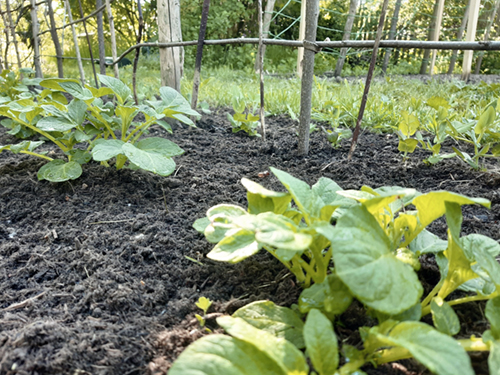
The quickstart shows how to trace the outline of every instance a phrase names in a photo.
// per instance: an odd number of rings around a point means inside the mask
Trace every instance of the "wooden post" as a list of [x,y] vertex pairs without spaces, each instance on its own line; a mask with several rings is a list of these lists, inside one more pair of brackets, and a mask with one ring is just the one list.
[[40,58],[39,45],[38,24],[37,9],[36,0],[31,0],[31,18],[32,26],[33,40],[34,56],[35,74],[36,78],[43,78],[43,75],[41,67]]
[[[134,97],[136,105],[139,105],[138,94],[137,96],[136,79],[136,75],[141,48],[137,48],[133,64],[133,73],[132,77],[133,85],[133,89]],[[142,14],[141,0],[137,0],[138,9],[139,17],[139,25],[137,39],[137,44],[141,43],[144,26],[143,13]]]
[[260,112],[261,130],[261,134],[264,141],[266,137],[265,126],[265,112],[264,87],[264,83],[263,60],[264,60],[263,47],[264,45],[262,41],[263,37],[263,31],[262,8],[262,0],[258,0],[258,12],[259,34],[259,40],[258,51],[259,63],[260,85]]
[[[277,0],[268,0],[266,4],[264,15],[262,37],[268,39],[270,26],[274,9],[275,1]],[[265,55],[266,46],[264,43],[262,46],[262,52],[260,52],[260,49],[258,50],[255,62],[254,69],[256,73],[259,73],[260,61],[260,54]]]
[[[104,35],[103,22],[103,12],[101,11],[96,14],[97,31],[98,41],[99,60],[100,74],[106,75],[106,59]],[[102,0],[96,0],[96,9],[102,8]]]
[[[10,1],[6,0],[7,16],[8,16],[9,26],[11,33],[16,55],[19,70],[20,69],[22,68],[18,45],[16,35],[14,22],[13,24],[12,20],[12,16],[10,6]],[[24,77],[22,76],[24,75],[20,74],[21,78]]]
[[315,43],[316,41],[318,18],[319,14],[319,0],[302,0],[307,4],[305,22],[304,57],[302,61],[301,99],[301,103],[299,121],[299,131],[298,150],[300,155],[307,155],[309,150],[309,135],[312,101],[312,89],[314,77],[314,62],[316,52],[319,52],[319,49]]
[[[303,41],[305,39],[306,21],[306,8],[307,0],[301,0],[301,11],[299,33],[299,41]],[[303,47],[299,47],[298,49],[297,68],[297,74],[301,79],[302,77],[303,65],[304,49]]]
[[[436,22],[436,26],[435,27],[433,36],[432,41],[439,41],[440,31],[441,27],[444,8],[444,4],[445,0],[439,0],[438,7]],[[433,74],[436,58],[437,50],[433,50],[432,55],[430,67],[430,72],[429,70],[430,75],[434,75]]]
[[63,51],[60,44],[59,39],[56,28],[56,24],[51,0],[47,1],[48,11],[50,23],[50,32],[54,45],[55,50],[57,57],[58,78],[64,78],[63,67]]
[[348,160],[351,160],[357,145],[357,141],[359,136],[361,123],[362,121],[368,97],[370,87],[377,58],[378,50],[380,42],[382,37],[386,14],[388,6],[389,0],[384,0],[381,12],[376,36],[375,43],[372,53],[371,61],[366,80],[364,91],[361,102],[357,120],[356,126],[354,131],[350,149],[348,156]]
[[[471,0],[471,8],[469,13],[469,17],[467,29],[466,41],[470,42],[475,40],[480,4],[480,0]],[[471,72],[471,68],[473,56],[473,51],[471,50],[464,51],[464,55],[461,80],[467,81],[469,79]]]
[[84,18],[82,5],[81,0],[78,0],[79,5],[80,17],[84,20],[82,20],[86,38],[89,50],[90,57],[96,88],[99,88],[99,85],[96,72],[94,61],[93,53],[88,31],[86,26],[86,22]]
[[85,73],[83,67],[77,36],[75,26],[73,23],[72,11],[71,10],[69,0],[65,0],[65,5],[67,10],[68,18],[71,24],[72,33],[76,56],[78,66],[80,74],[81,81],[84,86],[85,83]]
[[0,3],[0,12],[4,25],[4,31],[6,43],[5,46],[5,56],[4,54],[5,69],[9,69],[8,48],[9,50],[10,40],[10,33],[8,23],[4,13],[1,6],[1,1]]
[[[389,40],[393,40],[396,35],[397,27],[402,0],[396,0],[392,19],[389,33],[388,38]],[[387,69],[392,52],[392,48],[388,48],[385,52],[383,65],[382,66],[382,71],[385,75],[387,70]]]
[[[428,40],[431,41],[435,32],[436,27],[436,23],[439,6],[439,2],[436,1],[434,7],[433,13],[429,26]],[[429,65],[429,58],[431,54],[431,50],[427,49],[425,49],[420,70],[420,74],[426,74],[428,65]]]
[[[497,14],[500,4],[500,0],[496,0],[495,4],[491,12],[490,17],[486,26],[485,34],[483,39],[485,42],[489,40],[490,31]],[[475,74],[480,74],[480,70],[482,62],[484,55],[485,51],[480,51],[476,61],[475,72]]]
[[195,68],[193,80],[193,85],[191,105],[192,109],[196,109],[198,100],[199,89],[200,83],[201,67],[204,43],[210,5],[210,0],[204,0],[203,5],[201,19],[198,41],[197,47],[197,51],[195,61]]
[[[345,26],[342,41],[350,40],[350,37],[355,17],[356,12],[358,5],[358,0],[350,0],[350,4],[349,11]],[[335,71],[334,72],[334,76],[340,76],[344,65],[347,53],[348,48],[341,48],[339,57],[336,63]]]
[[[469,0],[465,9],[461,24],[459,29],[457,33],[457,40],[460,41],[462,40],[466,25],[467,25],[468,18],[470,9],[471,0]],[[449,75],[453,74],[454,69],[456,62],[458,54],[458,50],[454,50],[451,57],[448,72]]]
[[[182,41],[180,13],[180,0],[159,0],[157,4],[158,10],[158,31],[160,43],[178,41]],[[162,85],[171,87],[180,92],[180,86],[183,69],[184,51],[182,47],[172,47],[170,48],[160,48],[160,57],[161,79]]]
[[[108,17],[110,30],[111,44],[112,53],[113,61],[116,61],[117,57],[117,53],[116,40],[114,24],[114,18],[111,9],[110,4],[110,0],[105,0],[107,13]],[[114,64],[113,66],[115,78],[119,79],[119,73],[118,64]]]

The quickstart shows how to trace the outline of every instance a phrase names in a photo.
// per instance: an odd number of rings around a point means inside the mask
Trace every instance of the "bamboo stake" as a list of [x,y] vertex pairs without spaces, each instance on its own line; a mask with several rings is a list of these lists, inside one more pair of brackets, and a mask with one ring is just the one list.
[[75,52],[81,80],[82,84],[85,85],[85,73],[83,67],[82,60],[79,47],[75,26],[72,22],[72,12],[70,6],[69,0],[65,0],[65,4],[67,11],[68,17],[71,24],[72,34],[75,47]]
[[259,63],[260,85],[260,112],[261,130],[261,134],[264,142],[266,138],[265,115],[264,87],[264,82],[263,63],[264,59],[263,48],[264,44],[262,43],[263,35],[262,5],[262,0],[258,0],[258,12],[259,34],[259,42],[258,53]]
[[[106,62],[105,43],[104,39],[103,18],[102,10],[101,12],[97,13],[96,19],[97,27],[98,45],[100,74],[106,75]],[[102,0],[96,0],[96,8],[102,8]]]
[[35,76],[38,78],[43,78],[43,74],[42,72],[40,60],[39,43],[38,24],[37,9],[36,0],[31,0],[31,9],[32,29],[34,45],[34,54]]
[[[109,23],[111,40],[111,44],[113,61],[117,60],[117,51],[116,40],[114,24],[114,17],[111,10],[110,4],[110,0],[105,0],[105,4],[107,12]],[[119,71],[118,66],[119,65],[115,64],[113,66],[115,78],[119,79]]]
[[315,53],[320,51],[316,43],[317,26],[319,13],[319,0],[302,0],[307,2],[305,22],[304,56],[302,64],[301,103],[299,121],[299,131],[298,150],[300,155],[307,155],[309,150],[309,136],[310,122],[312,103],[312,89],[314,77],[314,65]]
[[[441,27],[444,8],[444,4],[445,0],[439,0],[438,7],[436,23],[436,25],[433,36],[433,41],[437,41],[439,40]],[[437,52],[438,51],[434,50],[432,51],[432,55],[429,72],[431,76],[432,74],[433,76],[435,64]]]
[[[262,38],[267,38],[269,35],[269,31],[275,4],[275,0],[267,0],[267,1],[264,13],[263,25]],[[260,54],[261,52],[264,57],[265,55],[266,46],[264,43],[262,47],[262,52],[259,51],[256,59],[254,69],[257,74],[259,72],[260,60]]]
[[[140,104],[139,103],[137,94],[136,81],[136,73],[139,59],[140,55],[140,48],[138,48],[137,50],[136,48],[136,53],[133,64],[133,75],[132,73],[133,89],[134,97],[136,105]],[[141,4],[141,0],[137,0],[139,16],[139,24],[137,40],[137,44],[140,44],[142,39],[142,35],[144,27],[144,24],[142,11]]]
[[5,69],[9,69],[8,56],[8,50],[10,43],[10,34],[8,24],[3,11],[2,12],[1,3],[0,1],[0,12],[4,25],[4,31],[6,40],[5,51],[4,59],[5,63]]
[[57,32],[55,29],[56,28],[56,24],[51,0],[47,1],[50,24],[50,29],[51,35],[54,45],[57,57],[57,61],[58,75],[59,78],[64,78],[63,67],[63,59],[61,58],[63,55],[63,51],[60,44]]
[[[301,13],[300,18],[299,37],[299,41],[303,41],[305,38],[306,22],[306,14],[307,0],[301,0]],[[303,68],[304,47],[300,47],[298,48],[297,67],[297,74],[299,78],[302,78]]]
[[[479,13],[480,4],[480,0],[471,0],[471,8],[469,14],[469,18],[468,22],[466,40],[469,42],[475,40],[476,31]],[[466,50],[464,53],[463,65],[462,70],[462,80],[466,81],[469,79],[471,72],[471,67],[473,56],[473,50]]]
[[193,80],[193,85],[191,105],[191,109],[196,109],[198,100],[199,89],[200,83],[201,67],[203,51],[205,37],[209,11],[210,5],[210,0],[204,0],[202,11],[200,27],[198,41],[197,46],[197,50],[195,62],[195,68]]
[[[22,67],[19,50],[15,31],[15,27],[12,21],[12,16],[10,8],[10,1],[6,0],[6,7],[10,30],[15,50],[18,66],[19,69],[23,68]],[[23,78],[22,72],[20,75],[21,79]]]
[[386,13],[387,11],[389,0],[384,0],[380,16],[375,43],[373,49],[371,61],[369,69],[367,76],[363,95],[361,103],[357,121],[356,126],[354,131],[350,149],[348,156],[348,160],[351,160],[357,145],[357,141],[359,136],[361,123],[363,118],[364,112],[368,98],[369,91],[377,58],[377,55],[383,31]]
[[86,23],[85,19],[83,15],[83,10],[81,0],[78,0],[80,13],[80,17],[82,18],[83,25],[87,41],[90,55],[92,68],[95,81],[96,88],[99,88],[96,71],[95,67],[94,62],[93,54],[90,40],[86,25]]
[[[492,26],[498,11],[500,4],[500,0],[496,0],[495,4],[487,24],[483,40],[488,41],[490,34],[491,28]],[[480,70],[482,62],[484,56],[484,52],[480,52],[478,57],[477,57],[475,69],[475,74],[480,74]]]
[[[466,25],[467,25],[468,17],[470,8],[471,0],[468,0],[467,6],[466,6],[460,27],[457,34],[457,40],[461,41],[462,40]],[[456,62],[458,54],[458,50],[454,50],[451,57],[448,72],[449,75],[453,74],[454,69]]]

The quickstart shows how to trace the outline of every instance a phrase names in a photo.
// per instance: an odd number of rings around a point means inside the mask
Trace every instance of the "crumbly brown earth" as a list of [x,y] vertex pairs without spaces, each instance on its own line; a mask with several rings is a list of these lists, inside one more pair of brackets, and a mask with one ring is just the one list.
[[[273,176],[258,177],[272,165],[312,184],[322,176],[331,178],[345,189],[358,189],[363,185],[373,186],[396,185],[415,188],[423,192],[442,189],[492,200],[492,210],[475,207],[464,208],[464,233],[481,233],[496,239],[500,238],[499,175],[497,163],[488,164],[488,172],[475,172],[458,160],[446,160],[434,167],[423,164],[424,152],[417,152],[404,163],[397,152],[397,136],[363,133],[353,161],[347,162],[348,142],[334,150],[321,133],[311,134],[310,154],[306,157],[297,156],[296,123],[284,117],[267,118],[267,139],[250,138],[244,133],[233,134],[222,112],[202,118],[197,129],[177,127],[169,138],[187,151],[177,159],[176,173],[167,178],[140,171],[108,169],[93,162],[84,166],[84,174],[75,181],[56,184],[37,181],[36,172],[45,162],[27,155],[0,154],[0,374],[163,374],[186,346],[201,335],[194,317],[196,300],[202,295],[215,301],[209,313],[229,314],[251,301],[268,299],[286,307],[296,302],[301,290],[281,264],[264,252],[236,265],[215,263],[205,257],[212,246],[191,227],[194,220],[203,216],[209,207],[222,203],[246,205],[245,191],[239,181],[245,176],[273,189],[283,189]],[[338,336],[345,344],[360,345],[358,327],[374,323],[363,314],[363,309],[356,303],[340,317],[336,328]],[[480,305],[471,304],[457,309],[462,323],[461,337],[481,334],[487,327]],[[421,374],[424,370],[412,360],[395,364],[363,368],[369,374]],[[438,281],[439,275],[432,257],[422,259],[421,279],[428,289]],[[487,356],[472,355],[477,374],[487,374]],[[445,236],[445,223],[441,219],[430,230]],[[0,129],[0,144],[11,144],[15,140]],[[153,128],[150,135],[166,136],[161,128]],[[215,327],[213,318],[208,324]]]

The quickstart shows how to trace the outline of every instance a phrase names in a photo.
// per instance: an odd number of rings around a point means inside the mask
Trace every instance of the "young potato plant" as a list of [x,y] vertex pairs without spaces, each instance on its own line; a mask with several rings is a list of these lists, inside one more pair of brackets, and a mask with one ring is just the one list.
[[[359,191],[344,190],[323,179],[311,188],[307,184],[273,168],[274,172],[290,193],[276,193],[244,180],[249,193],[248,212],[236,206],[216,206],[208,212],[209,223],[204,232],[208,239],[220,241],[208,257],[231,262],[251,255],[263,247],[281,260],[277,253],[292,252],[308,265],[304,273],[318,275],[317,261],[326,262],[328,272],[322,279],[311,277],[316,283],[302,292],[297,305],[291,309],[276,306],[268,301],[255,302],[240,309],[231,317],[218,318],[218,322],[231,337],[222,335],[207,336],[191,345],[173,365],[170,374],[238,374],[269,373],[262,370],[269,368],[280,374],[309,374],[308,358],[317,374],[362,374],[361,367],[370,363],[375,365],[413,357],[438,375],[474,375],[467,351],[490,351],[489,364],[492,375],[500,370],[500,265],[496,259],[500,252],[500,245],[494,240],[478,234],[460,237],[462,218],[461,206],[475,204],[490,207],[490,201],[443,191],[421,194],[412,189],[393,187],[372,188],[364,187]],[[379,323],[375,326],[359,328],[364,347],[342,346],[345,365],[339,367],[339,347],[332,322],[349,307],[355,297]],[[488,299],[485,314],[492,327],[480,338],[454,340],[461,326],[453,305]],[[441,280],[429,294],[423,298],[423,288],[415,271],[420,268],[419,255],[435,253],[441,273]],[[444,214],[448,225],[448,239],[444,242],[425,228]],[[459,289],[475,295],[450,299],[450,294]],[[274,225],[278,218],[293,218],[287,227]],[[431,314],[434,327],[420,321],[422,316]],[[297,204],[298,212],[290,207],[290,197]],[[297,276],[301,273],[289,265],[289,269]],[[330,224],[331,217],[337,221],[335,225]],[[197,221],[198,230],[205,225]],[[295,263],[302,265],[296,257]]]
[[233,96],[232,101],[232,105],[234,112],[234,116],[227,112],[227,118],[230,123],[232,127],[232,132],[235,133],[241,131],[245,131],[248,135],[260,137],[261,136],[258,132],[260,125],[260,118],[258,115],[254,115],[247,110],[242,93]]
[[[87,85],[83,86],[75,79],[49,79],[41,81],[40,85],[46,89],[40,93],[38,102],[29,99],[19,100],[0,107],[0,113],[16,123],[53,142],[67,157],[67,162],[60,159],[54,160],[45,155],[34,153],[34,145],[25,146],[20,152],[27,153],[47,159],[49,163],[43,166],[38,173],[38,178],[56,182],[79,178],[82,172],[81,165],[93,159],[107,165],[108,160],[116,157],[116,168],[120,169],[126,166],[146,170],[164,176],[174,173],[175,164],[171,157],[184,153],[182,149],[172,142],[164,138],[154,137],[139,139],[152,124],[158,123],[171,133],[171,127],[160,119],[171,118],[195,126],[187,116],[200,116],[197,112],[192,110],[186,100],[172,88],[164,87],[160,88],[161,100],[151,102],[147,105],[135,106],[129,103],[132,91],[122,81],[100,74],[99,79],[104,86],[98,89]],[[105,103],[101,98],[109,95],[115,96],[116,105],[109,101]],[[69,104],[65,104],[62,93],[69,93],[73,98]],[[146,119],[141,123],[133,121],[140,112]],[[7,145],[0,148],[11,150],[14,145]]]

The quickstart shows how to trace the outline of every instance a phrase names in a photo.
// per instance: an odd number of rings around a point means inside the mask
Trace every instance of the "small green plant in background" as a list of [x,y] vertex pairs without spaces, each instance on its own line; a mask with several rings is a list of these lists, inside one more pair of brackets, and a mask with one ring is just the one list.
[[202,310],[203,311],[203,315],[195,314],[195,316],[199,323],[202,328],[206,331],[210,333],[212,332],[209,328],[205,327],[206,321],[206,317],[205,319],[208,310],[212,304],[211,300],[205,297],[200,297],[198,301],[196,302],[196,306]]
[[240,93],[236,92],[232,99],[232,107],[234,111],[234,116],[227,112],[227,118],[230,123],[232,127],[232,132],[235,133],[241,131],[245,132],[251,136],[261,136],[258,132],[260,125],[260,117],[256,115],[253,115],[247,107],[244,96]]

